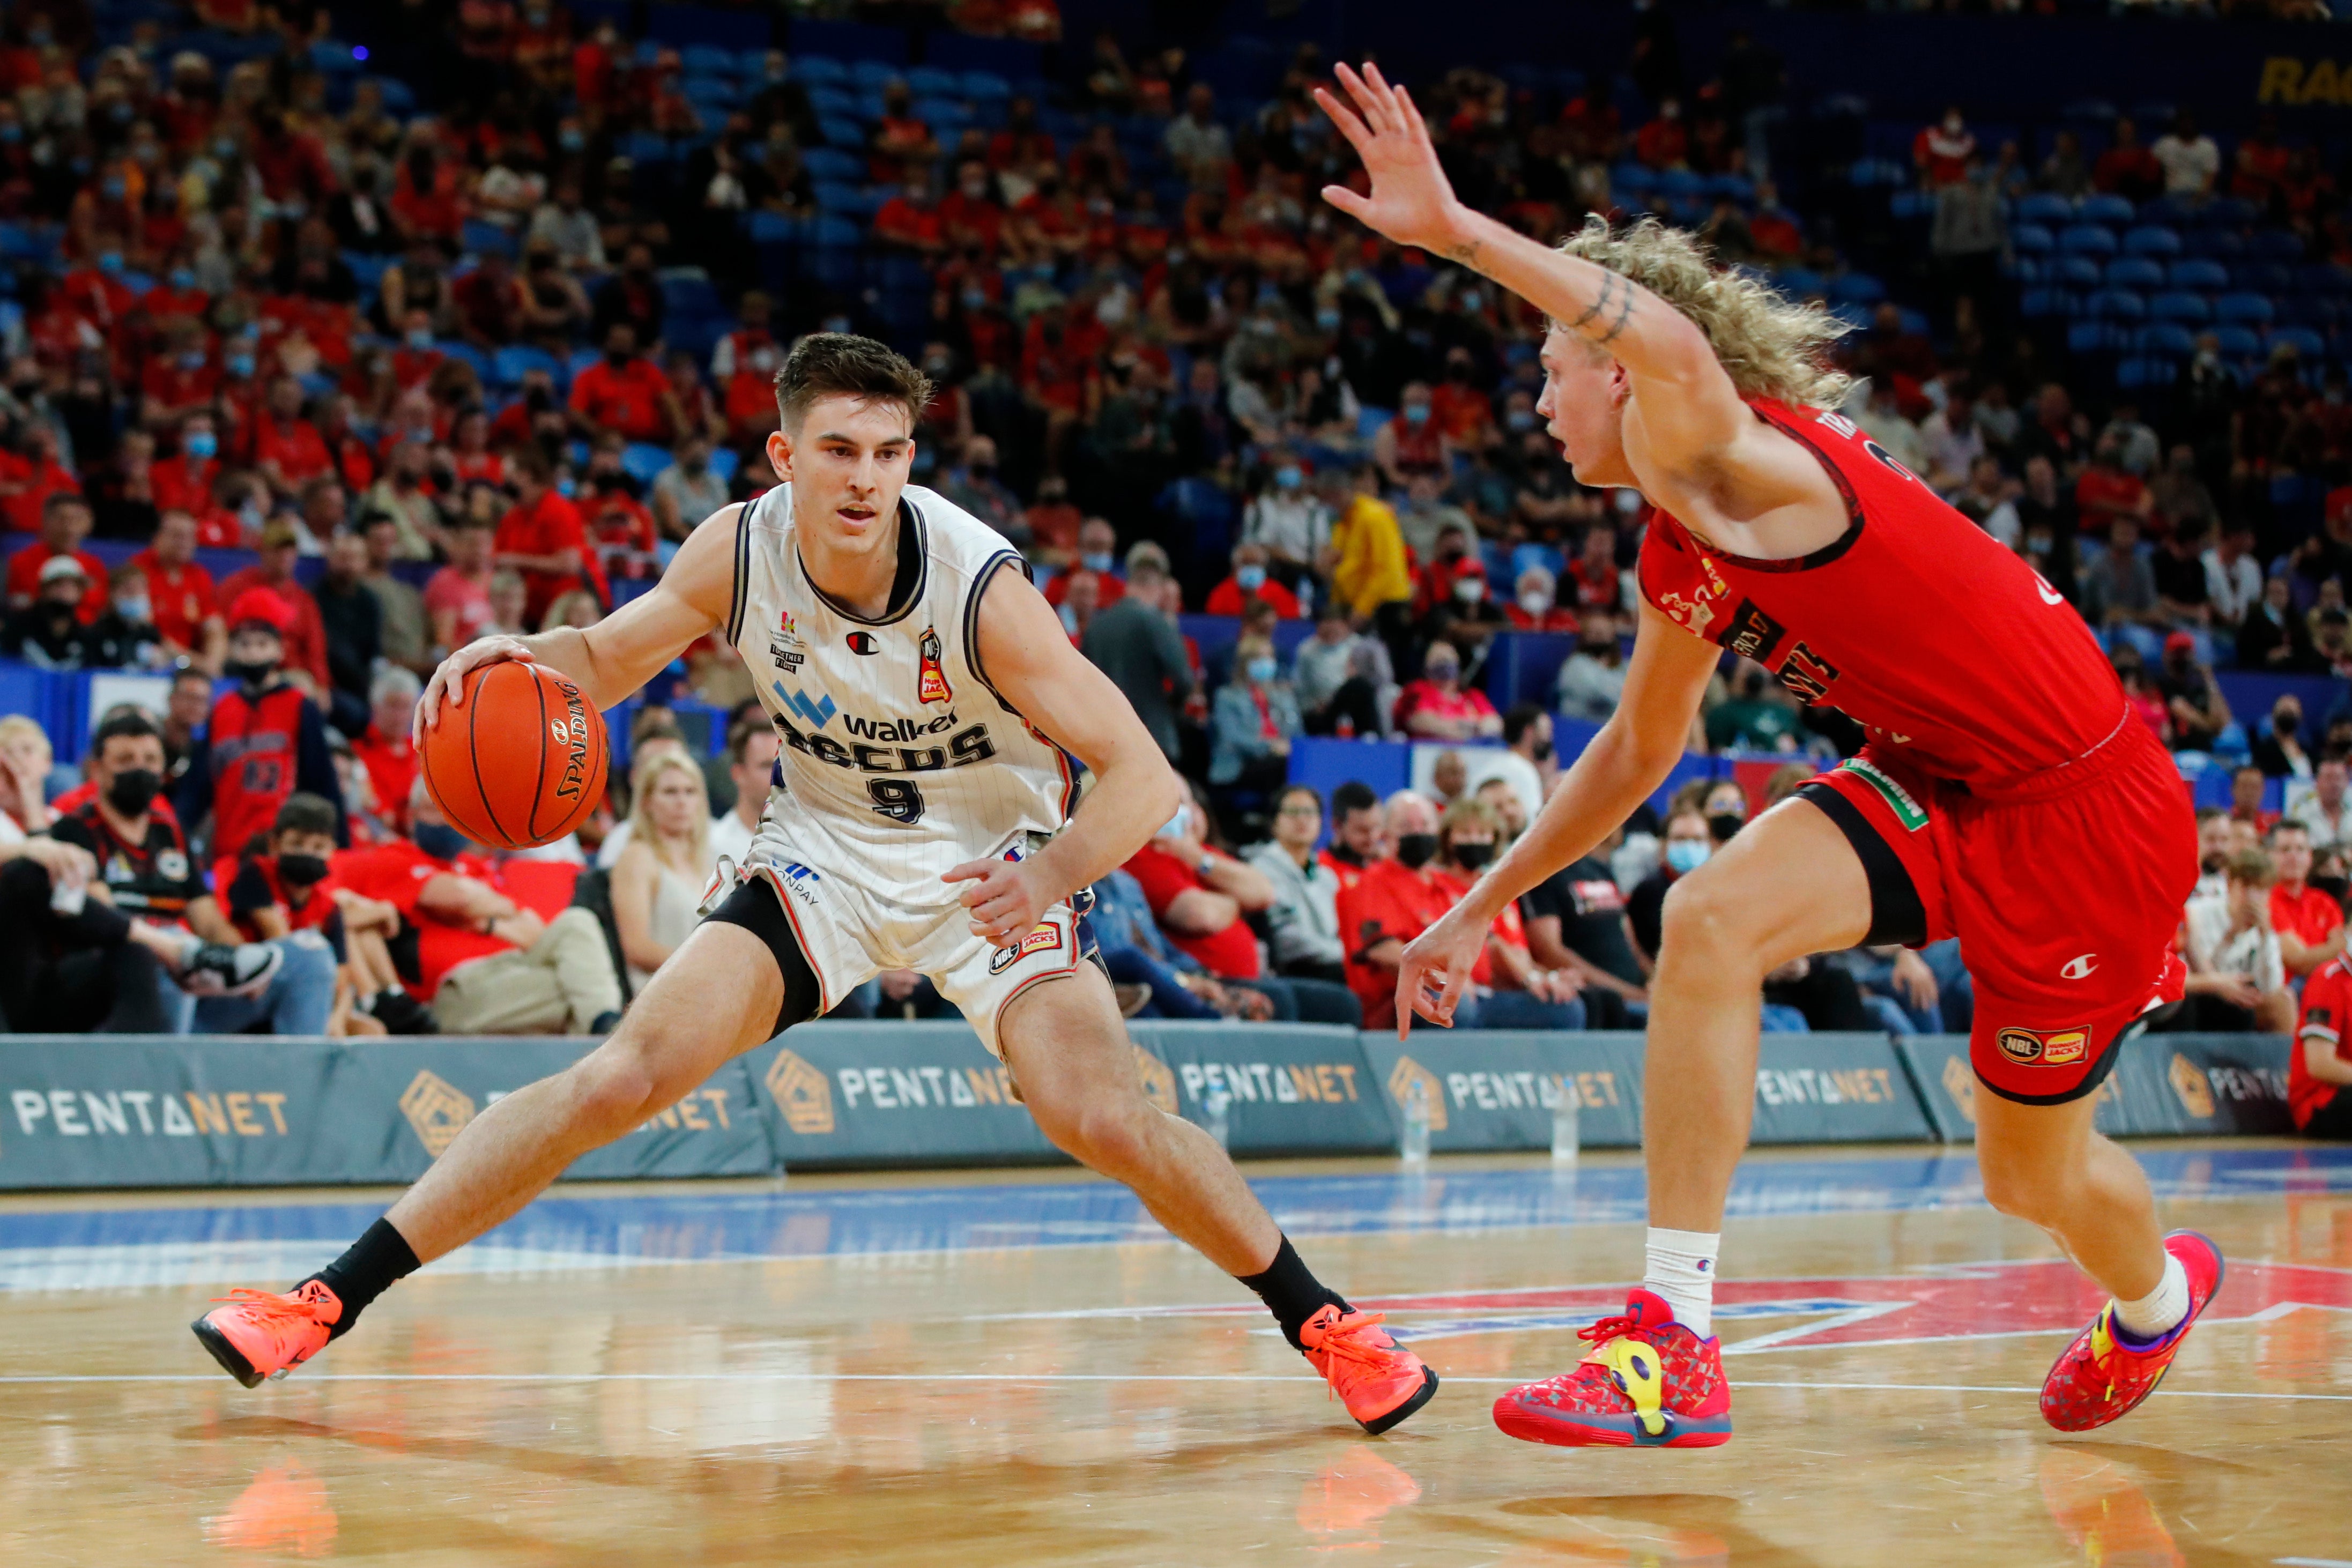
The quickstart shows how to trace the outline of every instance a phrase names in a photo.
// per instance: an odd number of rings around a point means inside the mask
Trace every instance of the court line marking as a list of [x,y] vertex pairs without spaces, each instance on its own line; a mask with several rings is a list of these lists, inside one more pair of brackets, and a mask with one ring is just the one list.
[[[809,1373],[592,1374],[320,1374],[304,1377],[303,1383],[398,1384],[428,1383],[519,1385],[608,1382],[770,1384],[873,1382],[958,1384],[1118,1383],[1315,1383],[1318,1378],[1296,1374],[1234,1375],[931,1374]],[[2039,1386],[1742,1380],[1735,1386],[1818,1391],[1906,1391],[1947,1393],[2039,1394]],[[0,1385],[112,1384],[219,1384],[219,1375],[21,1375],[0,1376]],[[2152,1396],[2352,1403],[2352,1395],[2158,1388]],[[1454,1376],[1444,1381],[1477,1385],[1517,1385],[1528,1380],[1512,1377]]]

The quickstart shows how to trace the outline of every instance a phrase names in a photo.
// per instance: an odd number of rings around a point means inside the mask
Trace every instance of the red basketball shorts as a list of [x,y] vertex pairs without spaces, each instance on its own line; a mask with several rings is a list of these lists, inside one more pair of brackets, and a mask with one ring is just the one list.
[[1803,796],[1830,815],[1854,846],[1869,873],[1874,907],[1871,941],[1918,946],[1956,936],[1976,991],[1970,1059],[1978,1078],[1996,1094],[2027,1104],[2060,1103],[2093,1092],[2112,1069],[2121,1038],[2149,1009],[2179,998],[2186,970],[2170,946],[2198,873],[2195,828],[2189,795],[2170,757],[2141,724],[2128,722],[2086,757],[1988,797],[1922,774],[1875,746],[1802,787]]

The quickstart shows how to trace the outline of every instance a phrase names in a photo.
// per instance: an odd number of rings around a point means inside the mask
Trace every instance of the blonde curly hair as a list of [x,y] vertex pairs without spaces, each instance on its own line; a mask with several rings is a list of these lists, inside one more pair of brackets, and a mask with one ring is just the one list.
[[1717,267],[1696,236],[1647,216],[1615,231],[1605,217],[1594,214],[1558,248],[1625,277],[1660,297],[1700,329],[1742,397],[1762,397],[1793,404],[1834,409],[1849,393],[1854,380],[1827,364],[1826,350],[1851,329],[1819,305],[1792,302],[1749,276]]

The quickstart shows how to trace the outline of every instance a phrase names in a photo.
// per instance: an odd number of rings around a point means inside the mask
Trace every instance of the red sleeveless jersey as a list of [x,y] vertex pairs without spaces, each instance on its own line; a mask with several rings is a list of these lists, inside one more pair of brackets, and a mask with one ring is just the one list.
[[1834,706],[1867,728],[1874,749],[1983,794],[2083,757],[2113,735],[2126,713],[2119,681],[2081,616],[2028,565],[1943,501],[1847,418],[1758,399],[1749,407],[1816,455],[1841,492],[1849,523],[1839,539],[1801,559],[1757,560],[1717,550],[1664,511],[1654,511],[1638,565],[1643,597],[1684,629],[1768,667],[1804,704]]
[[212,852],[220,861],[240,854],[256,834],[268,832],[280,806],[295,791],[302,705],[308,700],[298,688],[283,685],[263,693],[257,702],[249,700],[242,689],[233,691],[216,702],[208,725],[209,758],[214,785]]

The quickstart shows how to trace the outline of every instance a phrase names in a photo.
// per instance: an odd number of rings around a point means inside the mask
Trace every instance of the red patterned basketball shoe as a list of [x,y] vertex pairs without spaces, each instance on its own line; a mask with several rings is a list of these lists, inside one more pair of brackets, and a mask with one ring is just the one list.
[[2222,1283],[2223,1260],[2212,1241],[2198,1233],[2184,1230],[2166,1237],[2166,1250],[2181,1262],[2187,1276],[2190,1307],[2182,1322],[2160,1339],[2144,1345],[2131,1343],[2118,1333],[2111,1300],[2057,1359],[2048,1374],[2041,1396],[2041,1410],[2050,1426],[2063,1431],[2084,1431],[2102,1427],[2126,1415],[2156,1390],[2189,1332]]
[[1328,1303],[1300,1328],[1305,1355],[1367,1433],[1378,1435],[1394,1427],[1427,1403],[1439,1386],[1438,1375],[1377,1326],[1384,1321],[1383,1314],[1342,1311]]
[[323,1348],[331,1337],[331,1329],[342,1316],[342,1303],[324,1282],[313,1279],[286,1295],[239,1289],[190,1326],[194,1333],[222,1367],[249,1389],[268,1377],[281,1377]]
[[1637,1288],[1631,1293],[1624,1314],[1606,1317],[1579,1333],[1595,1347],[1574,1370],[1566,1375],[1512,1389],[1496,1399],[1493,1417],[1502,1432],[1521,1439],[1560,1446],[1712,1447],[1727,1443],[1731,1434],[1730,1396],[1716,1337],[1701,1342],[1690,1329],[1674,1320],[1669,1304],[1654,1292]]

